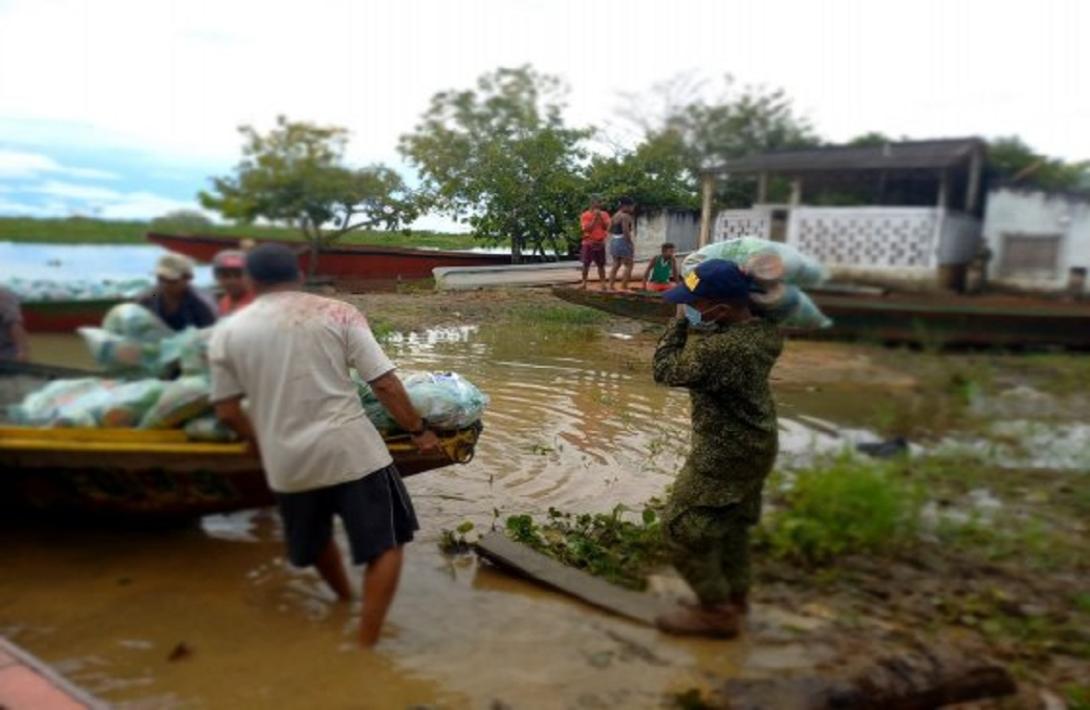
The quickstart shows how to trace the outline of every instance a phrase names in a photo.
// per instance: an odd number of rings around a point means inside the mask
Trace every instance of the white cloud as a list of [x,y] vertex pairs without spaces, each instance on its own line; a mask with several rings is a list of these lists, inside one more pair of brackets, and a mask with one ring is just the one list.
[[90,201],[114,201],[122,198],[123,194],[115,190],[89,185],[57,181],[48,181],[39,185],[25,186],[24,191],[48,195],[61,198]]
[[9,194],[17,192],[27,195],[42,196],[43,199],[20,203],[13,200],[0,201],[0,214],[36,216],[64,216],[74,214],[91,215],[107,219],[136,220],[153,218],[177,209],[190,209],[204,212],[196,202],[176,199],[145,191],[126,192],[90,185],[51,180],[42,183],[20,186],[18,190],[6,189],[2,191]]
[[48,156],[38,153],[19,151],[0,148],[0,178],[21,178],[32,177],[43,174],[55,174],[78,178],[105,180],[117,179],[117,175],[103,170],[65,166]]
[[1090,44],[1083,35],[1090,22],[1090,4],[1079,0],[1012,1],[886,0],[669,0],[369,0],[366,4],[349,0],[191,0],[185,3],[138,0],[10,0],[0,3],[0,116],[68,122],[184,161],[207,157],[222,163],[239,155],[238,124],[270,125],[277,114],[347,126],[353,131],[352,156],[361,162],[395,160],[397,136],[413,127],[435,91],[469,86],[485,70],[527,63],[566,78],[572,86],[570,117],[575,124],[615,125],[620,92],[643,92],[655,82],[694,68],[712,77],[731,72],[743,81],[784,87],[825,136],[841,140],[869,130],[916,136],[1020,134],[1043,151],[1071,158],[1090,157]]
[[[122,194],[116,201],[102,205],[98,215],[107,219],[132,220],[148,219],[160,216],[168,212],[180,209],[194,210],[204,212],[195,202],[178,200],[146,192],[135,192]],[[214,219],[215,215],[209,214]]]

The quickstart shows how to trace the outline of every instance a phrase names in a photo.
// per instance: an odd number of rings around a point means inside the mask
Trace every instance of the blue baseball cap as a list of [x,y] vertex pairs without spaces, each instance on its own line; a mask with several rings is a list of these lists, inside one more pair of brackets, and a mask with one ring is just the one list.
[[675,304],[690,304],[700,298],[718,301],[737,301],[747,297],[752,289],[753,283],[750,277],[733,261],[721,259],[711,259],[701,263],[683,279],[681,283],[663,294],[664,301]]

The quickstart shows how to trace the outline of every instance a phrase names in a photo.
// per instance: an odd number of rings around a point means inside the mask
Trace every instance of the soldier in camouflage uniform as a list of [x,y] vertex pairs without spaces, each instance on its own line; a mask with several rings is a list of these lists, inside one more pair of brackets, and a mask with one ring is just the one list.
[[692,445],[690,455],[676,479],[663,518],[665,538],[672,551],[674,564],[696,593],[700,604],[684,606],[657,619],[660,629],[672,632],[731,637],[738,633],[750,583],[749,556],[749,528],[759,520],[763,484],[774,463],[778,447],[777,417],[767,378],[782,348],[782,337],[776,325],[750,313],[748,298],[750,281],[735,263],[723,260],[711,260],[703,263],[664,298],[684,307],[684,316],[673,321],[660,341],[652,363],[655,382],[691,390]]

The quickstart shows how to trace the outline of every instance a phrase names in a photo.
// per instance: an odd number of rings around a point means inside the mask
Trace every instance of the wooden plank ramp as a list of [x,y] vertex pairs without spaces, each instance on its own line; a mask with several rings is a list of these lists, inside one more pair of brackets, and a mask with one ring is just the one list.
[[65,710],[105,710],[108,706],[65,679],[41,661],[9,641],[0,636],[0,706],[12,710],[32,709]]
[[654,626],[655,617],[672,607],[671,601],[646,593],[638,592],[620,587],[577,569],[565,565],[534,550],[528,546],[511,540],[501,532],[490,532],[481,537],[476,546],[478,554],[497,565],[516,572],[534,581],[574,597],[600,609],[645,625]]

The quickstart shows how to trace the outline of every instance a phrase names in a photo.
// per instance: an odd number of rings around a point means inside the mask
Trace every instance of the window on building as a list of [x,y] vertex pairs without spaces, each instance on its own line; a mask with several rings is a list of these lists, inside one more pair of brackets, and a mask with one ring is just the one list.
[[1059,275],[1059,251],[1062,235],[1052,234],[1003,233],[1003,247],[1000,265],[1000,274],[1005,277],[1039,278],[1054,279]]

